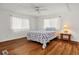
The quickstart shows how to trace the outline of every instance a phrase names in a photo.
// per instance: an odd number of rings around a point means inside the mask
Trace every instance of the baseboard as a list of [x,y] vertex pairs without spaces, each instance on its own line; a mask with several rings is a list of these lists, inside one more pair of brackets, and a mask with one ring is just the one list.
[[1,40],[0,43],[4,42],[11,41],[19,39],[25,39],[27,37],[19,37],[11,39]]

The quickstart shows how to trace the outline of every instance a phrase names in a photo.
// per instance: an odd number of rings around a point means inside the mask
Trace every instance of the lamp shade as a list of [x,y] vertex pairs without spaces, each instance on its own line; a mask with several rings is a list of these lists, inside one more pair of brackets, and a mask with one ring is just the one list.
[[68,25],[65,24],[64,27],[64,33],[68,33],[69,32],[69,28]]

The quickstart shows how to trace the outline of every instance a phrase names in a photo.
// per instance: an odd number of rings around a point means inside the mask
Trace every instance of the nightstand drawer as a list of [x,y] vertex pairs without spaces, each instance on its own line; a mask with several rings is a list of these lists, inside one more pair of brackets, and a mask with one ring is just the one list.
[[65,40],[66,40],[70,41],[71,39],[71,34],[67,34],[61,33],[60,35],[60,39]]

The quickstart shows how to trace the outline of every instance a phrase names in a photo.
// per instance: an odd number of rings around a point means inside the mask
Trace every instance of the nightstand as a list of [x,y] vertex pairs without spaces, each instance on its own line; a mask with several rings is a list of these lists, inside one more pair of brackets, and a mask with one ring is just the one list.
[[71,41],[71,34],[60,33],[60,39],[62,40],[66,40]]

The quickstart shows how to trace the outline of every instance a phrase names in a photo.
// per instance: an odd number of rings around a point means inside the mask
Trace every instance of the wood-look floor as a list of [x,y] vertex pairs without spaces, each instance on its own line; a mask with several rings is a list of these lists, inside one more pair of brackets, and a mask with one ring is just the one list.
[[76,55],[77,54],[78,56],[79,52],[79,43],[77,42],[72,42],[64,41],[59,39],[55,39],[51,41],[47,44],[47,48],[46,49],[42,49],[41,45],[42,47],[42,44],[36,42],[30,41],[29,41],[25,38],[21,38],[23,39],[19,39],[5,42],[0,43],[0,52],[3,50],[7,49],[9,53],[9,54],[13,55],[11,54],[16,55]]

